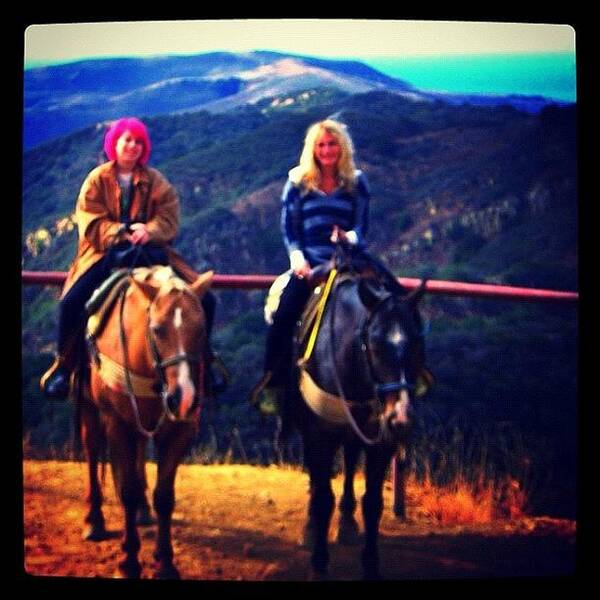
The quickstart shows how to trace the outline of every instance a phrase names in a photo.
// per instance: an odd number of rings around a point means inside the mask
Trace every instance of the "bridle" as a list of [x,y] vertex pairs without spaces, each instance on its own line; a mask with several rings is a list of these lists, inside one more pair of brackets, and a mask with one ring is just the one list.
[[[121,346],[123,355],[125,378],[127,389],[127,393],[136,423],[136,427],[141,434],[149,438],[153,437],[160,428],[167,417],[170,421],[187,422],[193,422],[193,418],[180,419],[177,415],[173,414],[168,402],[168,387],[165,373],[165,369],[170,366],[184,362],[188,363],[191,369],[194,364],[200,363],[202,357],[200,354],[183,352],[164,359],[161,357],[155,337],[150,326],[150,312],[156,298],[151,301],[146,310],[146,337],[153,361],[153,367],[158,375],[160,388],[159,392],[162,400],[162,412],[155,427],[149,430],[142,425],[139,411],[138,402],[134,392],[130,373],[124,322],[124,312],[126,289],[125,287],[120,294],[119,325]],[[182,289],[181,294],[185,293]]]
[[400,378],[395,381],[383,383],[379,382],[373,362],[373,352],[369,343],[369,329],[376,314],[391,300],[395,302],[399,299],[392,293],[389,294],[380,299],[370,311],[361,328],[360,339],[361,337],[361,349],[365,358],[369,371],[370,376],[376,396],[379,400],[383,400],[386,394],[398,392],[404,390],[411,392],[415,390],[415,385],[407,382],[403,368],[401,369]]
[[[374,317],[390,299],[397,300],[396,296],[390,293],[377,302],[375,306],[371,309],[361,328],[361,349],[368,367],[369,376],[378,400],[382,403],[386,394],[400,392],[405,390],[409,393],[416,387],[406,381],[404,369],[400,368],[400,376],[398,380],[384,383],[378,381],[372,359],[372,351],[370,347],[368,333]],[[349,404],[345,397],[339,376],[335,359],[335,312],[338,286],[333,291],[331,299],[330,341],[333,364],[334,381],[347,419],[355,433],[364,444],[371,445],[379,443],[384,436],[383,411],[378,413],[378,431],[375,438],[369,438],[362,432],[351,412]]]

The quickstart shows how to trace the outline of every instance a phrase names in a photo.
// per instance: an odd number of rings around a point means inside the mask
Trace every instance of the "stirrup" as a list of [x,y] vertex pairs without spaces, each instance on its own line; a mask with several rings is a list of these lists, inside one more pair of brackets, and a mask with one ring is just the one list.
[[421,371],[418,375],[416,380],[415,395],[418,397],[424,396],[435,383],[435,378],[431,372],[424,366]]
[[253,388],[250,394],[250,404],[254,407],[264,416],[270,416],[280,414],[280,400],[282,389],[278,387],[267,387],[273,376],[273,371],[267,371]]

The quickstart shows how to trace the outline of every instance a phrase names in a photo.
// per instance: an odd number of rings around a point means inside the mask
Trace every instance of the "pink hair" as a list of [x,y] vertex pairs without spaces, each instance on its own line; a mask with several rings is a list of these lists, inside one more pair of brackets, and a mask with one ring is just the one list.
[[128,118],[122,118],[114,122],[109,128],[105,136],[104,143],[104,150],[109,160],[117,160],[115,148],[118,140],[124,132],[129,131],[136,137],[143,140],[144,149],[138,163],[145,165],[148,161],[150,156],[151,144],[148,132],[146,126],[137,118],[132,117]]

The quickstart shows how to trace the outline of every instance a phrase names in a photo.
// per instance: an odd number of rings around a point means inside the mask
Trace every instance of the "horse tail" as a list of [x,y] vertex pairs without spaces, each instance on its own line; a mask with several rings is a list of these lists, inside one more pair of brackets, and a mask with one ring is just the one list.
[[82,422],[82,406],[84,390],[84,385],[82,379],[82,373],[80,369],[79,371],[75,373],[74,390],[75,392],[73,396],[74,405],[73,422],[73,427],[72,444],[74,456],[76,459],[81,455],[82,449],[82,438],[81,434]]
[[101,485],[104,490],[106,479],[106,474],[107,470],[106,467],[108,460],[108,449],[106,441],[106,437],[104,434],[104,430],[103,428],[101,439],[100,457],[101,473]]
[[79,396],[79,393],[77,393],[75,399],[75,408],[73,416],[73,441],[72,445],[73,449],[74,459],[78,459],[80,457],[82,450],[82,446],[81,427],[82,423],[81,410],[81,404]]
[[[83,425],[83,414],[84,406],[88,406],[87,411],[91,402],[90,396],[89,385],[90,374],[89,367],[83,360],[75,374],[74,390],[73,401],[74,401],[73,428],[73,447],[75,456],[79,457],[83,451],[82,429]],[[102,419],[98,417],[97,423],[98,431],[98,457],[101,468],[101,485],[104,489],[106,477],[106,464],[108,460],[108,447],[106,437],[106,431]]]

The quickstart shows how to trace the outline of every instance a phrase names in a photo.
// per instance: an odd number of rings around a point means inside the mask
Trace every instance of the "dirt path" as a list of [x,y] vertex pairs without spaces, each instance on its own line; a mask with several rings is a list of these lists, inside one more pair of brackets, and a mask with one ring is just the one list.
[[[184,580],[303,581],[308,577],[309,553],[298,545],[306,511],[307,476],[298,469],[241,465],[182,465],[178,471],[173,529],[175,560]],[[464,578],[480,578],[572,575],[575,568],[575,522],[545,518],[528,518],[475,526],[438,526],[420,512],[418,506],[409,507],[409,523],[399,523],[391,513],[391,486],[386,484],[380,548],[382,574],[386,580]],[[81,538],[84,517],[85,468],[84,463],[24,461],[23,490],[25,571],[28,575],[112,578],[121,555],[120,544],[122,513],[115,496],[109,469],[106,478],[104,511],[111,538],[101,542],[84,542]],[[359,547],[344,547],[334,544],[331,548],[331,575],[333,580],[360,580]],[[143,577],[151,577],[155,527],[141,527]],[[151,488],[155,478],[155,466],[150,464],[148,474]],[[333,516],[331,535],[333,541],[337,528],[337,515]],[[334,479],[334,490],[338,499],[342,480]],[[357,480],[357,497],[363,494],[364,482]]]

